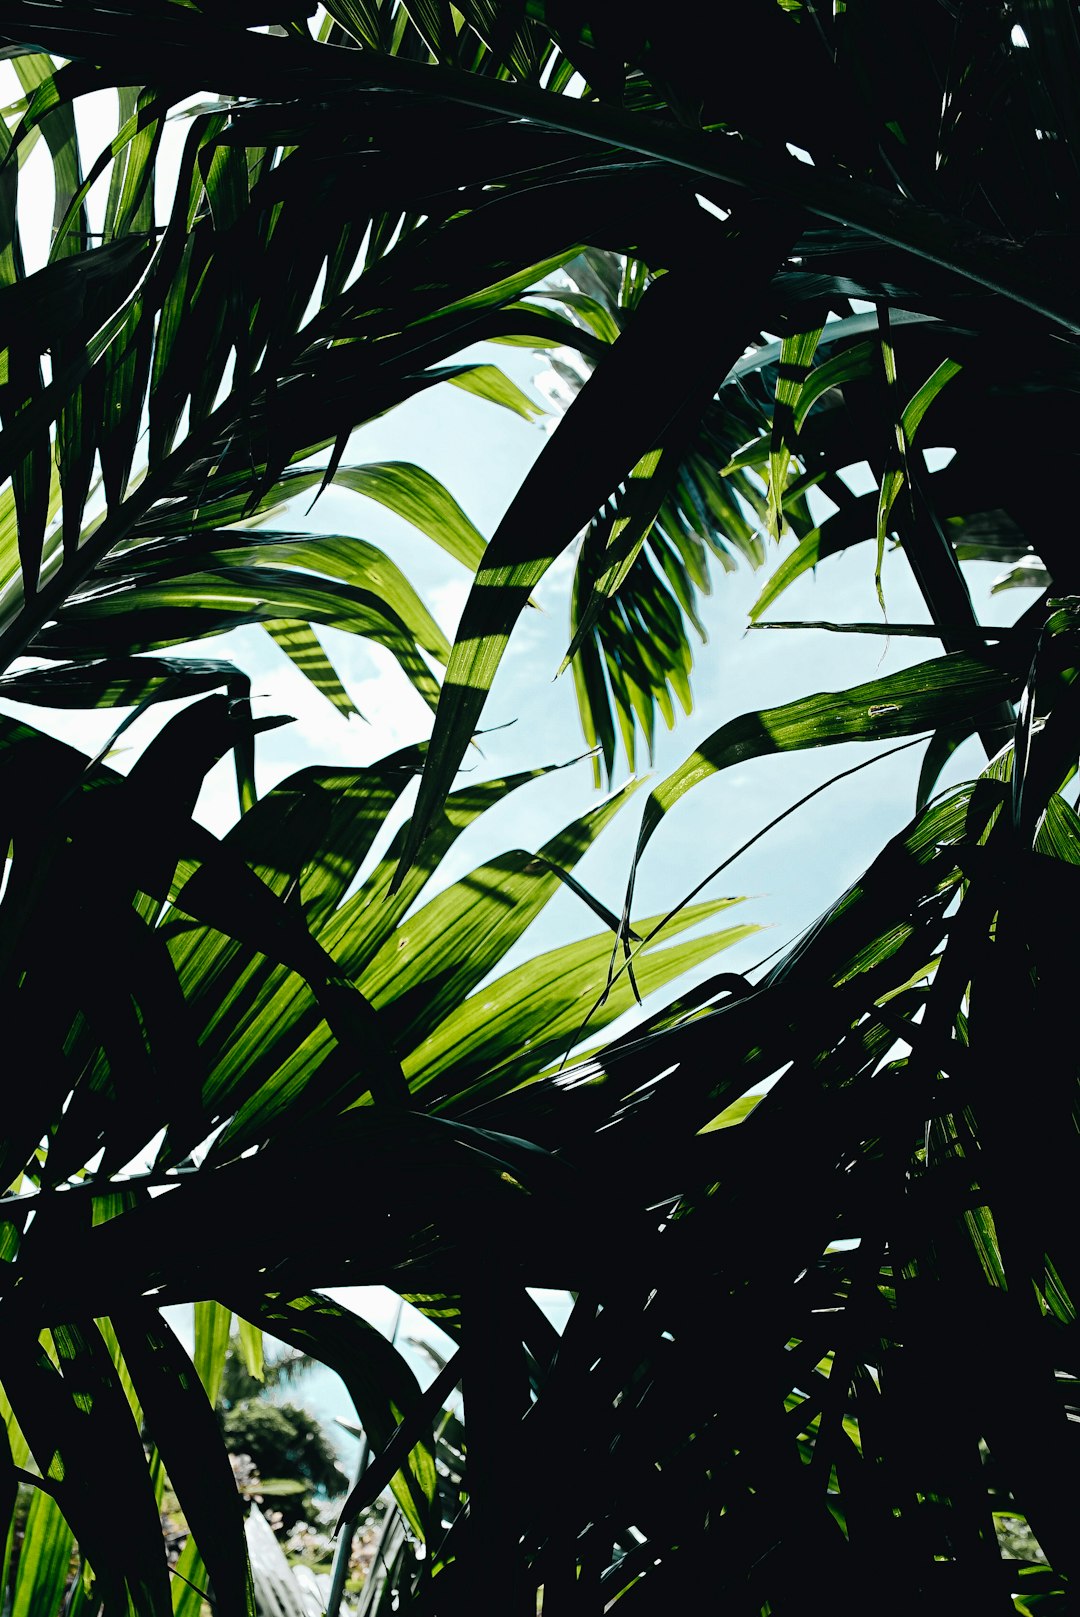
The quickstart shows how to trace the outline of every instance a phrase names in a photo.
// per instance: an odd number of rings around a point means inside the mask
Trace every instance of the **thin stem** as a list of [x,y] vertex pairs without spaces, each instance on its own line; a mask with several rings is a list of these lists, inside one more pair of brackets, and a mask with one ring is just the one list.
[[775,827],[818,795],[837,783],[877,763],[927,741],[925,736],[918,736],[889,749],[836,774],[810,791],[763,826],[692,888],[626,955],[618,968],[613,970],[603,991],[590,1008],[567,1050],[560,1068],[565,1066],[571,1051],[581,1040],[592,1018],[606,1001],[613,986],[624,973],[630,971],[637,956],[671,920],[689,905],[705,887]]
[[[326,1606],[326,1617],[339,1617],[345,1582],[347,1576],[355,1528],[358,1514],[348,1519],[343,1519],[338,1523],[339,1540],[336,1547],[331,1576],[331,1583]],[[366,1426],[363,1431],[351,1493],[358,1488],[369,1463],[370,1453],[370,1442]],[[403,1300],[399,1297],[397,1303],[390,1339],[391,1346],[396,1346],[403,1309]]]

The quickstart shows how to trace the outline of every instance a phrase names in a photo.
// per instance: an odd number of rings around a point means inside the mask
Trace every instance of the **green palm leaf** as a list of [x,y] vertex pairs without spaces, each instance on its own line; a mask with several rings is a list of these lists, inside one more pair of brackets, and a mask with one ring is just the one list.
[[[123,775],[21,722],[0,723],[6,871],[0,895],[0,997],[19,1052],[2,1134],[3,1488],[32,1487],[24,1538],[8,1537],[4,1602],[18,1615],[195,1613],[205,1588],[225,1611],[251,1607],[211,1402],[234,1302],[251,1321],[344,1371],[377,1461],[353,1501],[388,1482],[398,1504],[364,1610],[465,1611],[490,1587],[513,1609],[674,1611],[700,1604],[702,1566],[715,1603],[745,1613],[802,1609],[810,1586],[846,1614],[883,1587],[889,1610],[1063,1609],[1075,1574],[1076,1077],[1067,919],[1079,828],[1063,794],[1076,765],[1077,569],[1064,508],[1076,392],[1077,30],[1070,6],[914,6],[901,29],[851,5],[748,7],[734,51],[727,15],[494,0],[335,0],[316,23],[295,6],[8,0],[0,33],[21,92],[0,123],[0,676],[16,702],[142,710],[174,694],[194,698]],[[691,701],[691,642],[716,568],[763,564],[769,527],[788,545],[752,613],[760,620],[792,582],[851,545],[896,543],[922,596],[942,657],[847,690],[815,694],[725,723],[651,792],[636,855],[685,793],[735,761],[828,744],[930,734],[917,813],[809,931],[765,969],[714,974],[575,1066],[562,1058],[633,1002],[752,930],[730,926],[657,947],[647,920],[623,941],[635,971],[610,969],[617,918],[578,862],[627,794],[437,890],[439,862],[484,811],[539,771],[450,790],[516,620],[553,560],[581,537],[568,636],[585,733],[608,773]],[[437,713],[433,742],[364,769],[303,772],[256,804],[247,679],[232,663],[162,649],[260,622],[343,712],[351,700],[316,631],[336,626],[385,644]],[[471,348],[489,340],[546,347],[578,393],[488,545],[449,491],[409,460],[362,461],[351,432],[443,382],[528,416],[529,401]],[[273,508],[333,485],[378,501],[477,575],[453,649],[392,560],[354,533],[301,537]],[[454,1329],[466,1351],[422,1394],[395,1348],[310,1289],[319,1282],[390,1283]],[[1046,593],[1015,633],[979,626],[968,564],[990,560]],[[510,950],[563,886],[604,929],[523,965]],[[160,1463],[142,1450],[140,1412],[194,1515],[172,1592],[159,1528]],[[223,840],[191,817],[208,768],[234,753],[243,813]],[[984,777],[925,801],[953,744],[976,729],[996,757]],[[30,152],[54,177],[48,262],[25,252]],[[571,1321],[557,1342],[525,1298],[538,1280],[573,1292]],[[84,96],[116,90],[116,134],[82,152]],[[171,1301],[198,1305],[190,1363],[156,1314]],[[376,844],[389,812],[423,768],[413,819]],[[460,1371],[467,1419],[432,1430]],[[159,208],[173,129],[180,131],[174,200]],[[669,933],[725,912],[717,899],[680,912]],[[873,492],[852,498],[843,476],[865,462]],[[321,1223],[279,1215],[319,1196]]]

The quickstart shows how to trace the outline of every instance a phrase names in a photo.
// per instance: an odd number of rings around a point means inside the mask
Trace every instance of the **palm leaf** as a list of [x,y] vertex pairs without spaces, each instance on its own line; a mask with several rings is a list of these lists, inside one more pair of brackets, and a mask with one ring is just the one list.
[[[366,1608],[462,1611],[488,1586],[516,1609],[673,1611],[700,1602],[701,1566],[732,1611],[801,1610],[809,1581],[846,1613],[883,1585],[895,1610],[1063,1606],[1074,1567],[1076,1131],[1070,960],[1059,927],[1074,880],[1077,824],[1060,794],[1076,763],[1076,613],[1042,608],[987,653],[963,569],[971,559],[1043,571],[1056,600],[1080,594],[1062,503],[1075,372],[1076,22],[1067,5],[947,8],[921,0],[898,31],[859,7],[750,7],[734,62],[727,16],[480,0],[335,0],[317,30],[294,6],[9,0],[0,29],[25,93],[0,123],[0,651],[9,695],[95,705],[197,696],[125,777],[15,720],[0,725],[8,868],[0,900],[0,998],[33,1058],[32,1082],[10,1084],[3,1144],[4,1482],[38,1477],[11,1598],[15,1612],[172,1610],[152,1477],[134,1414],[142,1404],[189,1495],[216,1474],[199,1529],[223,1610],[250,1606],[207,1409],[230,1310],[298,1337],[352,1374],[364,1423],[413,1528],[451,1507],[421,1562],[395,1518]],[[978,727],[998,755],[985,777],[931,800],[770,970],[716,976],[579,1066],[560,1066],[593,1006],[598,1023],[628,1003],[629,972],[608,979],[612,912],[574,870],[612,804],[534,852],[490,858],[456,888],[424,892],[457,835],[518,781],[450,788],[519,611],[553,559],[584,533],[570,634],[585,726],[608,768],[690,700],[690,637],[714,567],[761,562],[769,519],[795,543],[759,600],[759,617],[793,579],[850,544],[896,536],[946,656],[842,693],[823,693],[725,724],[652,792],[638,851],[689,788],[743,757],[934,731],[924,793],[950,739]],[[287,497],[335,484],[377,499],[479,573],[442,692],[433,743],[367,770],[306,774],[254,804],[251,717],[232,671],[153,650],[245,620],[286,631],[324,690],[343,697],[312,626],[335,623],[386,643],[432,702],[446,645],[391,561],[351,535],[301,539],[255,523]],[[488,546],[448,492],[409,462],[356,460],[351,431],[444,381],[521,410],[520,397],[461,350],[488,339],[570,345],[593,369]],[[310,1292],[315,1280],[395,1284],[464,1340],[470,1499],[438,1483],[428,1425],[450,1383],[418,1398],[396,1355]],[[515,967],[506,954],[560,884],[601,917],[602,934]],[[28,264],[19,231],[20,162],[36,142],[55,175],[50,262]],[[235,753],[245,812],[224,841],[191,819],[207,768]],[[655,949],[640,922],[635,970],[644,989],[736,937],[722,931]],[[216,96],[186,118],[173,205],[155,216],[165,126],[196,85]],[[80,97],[117,89],[117,133],[100,156],[78,151]],[[538,1278],[575,1294],[557,1350],[522,1299]],[[412,824],[363,872],[390,805],[422,765],[427,771]],[[157,1306],[200,1304],[193,1370],[161,1331]],[[175,1609],[194,1612],[209,1573],[192,1541]],[[322,1223],[244,1215],[309,1199],[316,1185]],[[102,243],[88,234],[90,185],[107,179]],[[873,494],[846,499],[840,473],[866,460]],[[1024,1559],[1001,1554],[1001,1517],[1025,1525]],[[930,431],[955,459],[931,474],[921,457]],[[1052,475],[1035,475],[1029,444],[1056,446]],[[166,1129],[154,1170],[122,1171]],[[71,1583],[72,1542],[94,1584]]]

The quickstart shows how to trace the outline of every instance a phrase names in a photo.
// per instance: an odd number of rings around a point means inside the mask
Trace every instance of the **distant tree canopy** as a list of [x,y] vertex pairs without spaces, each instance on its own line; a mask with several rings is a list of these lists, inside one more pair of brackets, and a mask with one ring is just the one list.
[[263,1480],[299,1479],[332,1498],[345,1492],[349,1482],[338,1464],[337,1454],[323,1432],[320,1422],[307,1410],[292,1403],[279,1404],[260,1399],[245,1399],[222,1414],[221,1425],[229,1452],[249,1454]]

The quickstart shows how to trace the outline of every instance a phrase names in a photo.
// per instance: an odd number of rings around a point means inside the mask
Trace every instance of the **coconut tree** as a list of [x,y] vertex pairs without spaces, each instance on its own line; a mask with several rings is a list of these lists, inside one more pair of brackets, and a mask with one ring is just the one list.
[[[373,1457],[343,1514],[392,1486],[402,1523],[372,1601],[447,1615],[499,1600],[511,1611],[667,1611],[703,1590],[736,1612],[795,1611],[820,1587],[840,1610],[1064,1607],[1074,1552],[1075,1088],[1060,910],[1080,846],[1065,788],[1076,766],[1077,614],[1062,512],[1079,313],[1069,271],[1077,176],[1074,9],[920,2],[898,21],[816,4],[756,6],[730,23],[600,4],[337,0],[323,8],[11,0],[2,34],[25,93],[1,123],[0,306],[4,329],[1,649],[10,696],[49,705],[133,707],[178,695],[196,698],[123,776],[22,723],[3,725],[11,864],[2,900],[3,992],[35,1066],[8,1099],[3,1355],[9,1500],[21,1478],[35,1493],[13,1587],[17,1612],[57,1608],[75,1540],[86,1572],[69,1603],[106,1613],[192,1611],[208,1583],[222,1612],[251,1610],[241,1523],[212,1413],[234,1312],[256,1356],[259,1328],[342,1371]],[[942,652],[898,673],[729,720],[648,795],[623,915],[609,914],[572,874],[578,857],[628,793],[413,908],[460,830],[520,780],[454,785],[515,622],[553,561],[582,534],[567,638],[586,733],[610,773],[688,689],[696,597],[727,562],[760,563],[772,535],[788,546],[753,612],[763,622],[791,579],[857,543],[879,580],[885,547],[903,550],[928,620],[830,626],[936,640]],[[634,872],[684,795],[735,763],[799,748],[929,738],[913,818],[809,932],[752,980],[722,973],[569,1068],[566,1048],[739,931],[655,947],[729,899],[642,919],[633,908]],[[244,671],[170,649],[254,620],[335,700],[350,701],[315,629],[341,627],[384,644],[435,711],[431,742],[359,772],[306,771],[256,802]],[[523,408],[506,376],[457,358],[476,339],[573,349],[581,386],[488,544],[423,468],[351,460],[353,428],[444,382]],[[400,572],[370,545],[267,525],[289,495],[333,483],[395,508],[476,572],[452,649]],[[391,1346],[311,1285],[380,1280],[436,1316],[460,1345],[426,1392]],[[560,882],[596,912],[597,935],[483,984]],[[56,204],[48,264],[25,263],[18,228],[18,160],[40,138],[52,156]],[[991,557],[1040,594],[1013,627],[979,624],[963,564]],[[199,783],[226,752],[235,756],[243,815],[222,840],[191,818]],[[329,1234],[256,1228],[236,1210],[308,1195],[317,1181]],[[165,1467],[194,1534],[170,1595],[154,1500]],[[466,1463],[458,1493],[438,1484],[436,1430],[457,1383],[464,1387]],[[80,155],[74,104],[114,88],[119,132],[99,158]],[[174,202],[159,219],[154,174],[166,117],[189,115]],[[418,804],[390,852],[353,887],[391,802],[420,771]],[[529,1285],[565,1285],[577,1300],[561,1339],[532,1302]],[[971,780],[933,794],[950,750],[973,735],[984,749]],[[193,1360],[162,1321],[162,1305],[197,1300]],[[108,173],[104,232],[91,233],[86,195]],[[855,498],[839,474],[865,460],[876,488]],[[954,458],[932,474],[921,453],[930,429]],[[121,1170],[152,1139],[154,1167],[133,1179]]]

